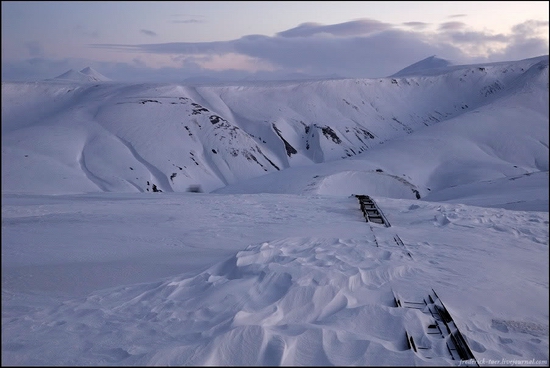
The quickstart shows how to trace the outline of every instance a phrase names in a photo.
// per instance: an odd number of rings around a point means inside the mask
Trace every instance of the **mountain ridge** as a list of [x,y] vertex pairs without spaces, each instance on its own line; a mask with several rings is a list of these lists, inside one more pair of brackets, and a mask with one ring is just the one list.
[[[548,169],[548,141],[544,137],[548,116],[547,95],[548,56],[514,62],[456,67],[444,74],[372,79],[352,79],[217,86],[190,86],[161,83],[138,84],[120,83],[85,85],[70,81],[62,83],[2,83],[3,192],[42,192],[49,193],[109,191],[185,191],[192,185],[201,185],[205,191],[217,190],[229,185],[293,167],[302,167],[330,162],[345,162],[344,158],[366,158],[351,171],[364,170],[376,172],[377,163],[384,163],[385,180],[392,177],[397,189],[393,195],[416,198],[415,190],[423,198],[433,189],[442,190],[449,186]],[[464,180],[452,179],[452,172],[444,171],[443,179],[434,176],[442,162],[433,161],[423,176],[402,164],[385,162],[376,152],[396,139],[410,141],[422,131],[451,120],[450,128],[474,119],[478,127],[485,125],[477,116],[486,116],[494,108],[508,110],[510,106],[529,107],[523,114],[533,121],[532,133],[517,128],[517,123],[506,120],[505,129],[513,129],[523,142],[530,139],[541,140],[540,148],[526,150],[521,146],[487,150],[488,137],[468,137],[467,132],[460,132],[466,143],[484,154],[467,160],[480,160],[493,167],[484,174],[474,174]],[[504,154],[506,150],[521,151],[524,158],[510,161],[514,154]],[[498,127],[492,123],[483,129],[492,131]],[[407,157],[406,152],[393,151],[396,156]],[[510,100],[505,106],[497,101]],[[378,158],[369,164],[367,158]],[[399,176],[407,182],[399,183]]]

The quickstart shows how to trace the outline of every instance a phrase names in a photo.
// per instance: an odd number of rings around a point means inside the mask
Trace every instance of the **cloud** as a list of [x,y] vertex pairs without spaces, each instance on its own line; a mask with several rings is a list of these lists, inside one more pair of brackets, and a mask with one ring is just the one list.
[[194,19],[189,19],[187,20],[173,20],[172,23],[188,24],[199,23],[203,23],[206,21],[202,20]]
[[429,23],[420,22],[416,22],[412,21],[414,22],[408,22],[402,23],[403,25],[416,29],[424,29],[429,26]]
[[268,60],[274,64],[286,68],[292,68],[313,74],[326,74],[333,73],[355,77],[378,77],[390,75],[401,68],[432,54],[444,54],[450,57],[457,57],[461,52],[445,45],[428,44],[411,33],[399,30],[388,30],[367,36],[344,37],[338,38],[322,38],[285,40],[280,38],[271,38],[260,43],[256,41],[242,39],[236,45],[237,50],[250,56]]
[[548,39],[541,38],[541,34],[547,36],[548,32],[549,22],[547,21],[529,20],[516,25],[512,29],[511,42],[507,43],[500,51],[496,53],[495,57],[501,60],[516,60],[524,58],[524,55],[530,55],[534,56],[547,55],[549,51]]
[[58,60],[47,59],[39,57],[24,60],[12,61],[3,61],[1,68],[2,80],[13,81],[31,81],[42,80],[48,78],[53,78],[67,71],[72,68],[79,71],[87,65],[83,65],[80,69],[74,68],[72,63],[68,59]]
[[[90,47],[111,49],[128,52],[141,52],[159,54],[188,54],[192,55],[210,53],[217,54],[221,54],[235,51],[233,41],[218,41],[214,42],[200,42],[196,43],[188,42],[176,42],[170,43],[148,44],[128,45],[114,44],[91,44]],[[250,38],[254,36],[246,36]]]
[[513,41],[512,37],[501,34],[490,34],[485,32],[471,31],[460,31],[456,32],[452,31],[445,34],[453,43],[460,44],[476,44],[482,47],[488,43],[492,43],[496,42],[501,43],[508,43]]
[[147,66],[146,64],[141,58],[137,57],[135,58],[133,58],[132,61],[136,66],[141,67],[143,68]]
[[501,51],[493,55],[494,59],[502,61],[517,60],[525,59],[525,55],[537,56],[548,55],[549,51],[548,44],[539,39],[532,38],[522,41],[524,42],[513,43],[507,46]]
[[171,23],[182,24],[190,24],[201,23],[205,23],[204,16],[200,15],[182,14],[172,14],[172,17],[182,18],[186,18],[187,19],[182,19],[172,20]]
[[495,34],[491,33],[462,29],[458,26],[445,27],[440,33],[440,37],[448,42],[461,47],[466,56],[470,56],[471,60],[483,60],[487,62],[494,61],[501,61],[516,60],[548,54],[549,50],[548,39],[544,37],[548,31],[548,21],[528,20],[512,27],[510,33],[506,34],[499,33]]
[[[460,49],[448,43],[430,41],[417,33],[400,30],[390,24],[368,19],[363,19],[332,25],[323,25],[315,23],[306,23],[279,33],[272,37],[261,35],[248,35],[235,40],[214,42],[179,42],[156,44],[122,45],[118,44],[95,44],[91,47],[106,48],[125,52],[179,55],[179,61],[185,60],[206,69],[211,68],[215,59],[218,71],[223,60],[232,61],[228,64],[233,70],[237,59],[243,65],[249,65],[253,62],[263,65],[262,70],[285,70],[289,73],[303,72],[316,75],[331,74],[353,77],[380,77],[392,74],[406,66],[433,54],[452,59],[462,57]],[[232,54],[231,58],[221,56]],[[243,55],[239,59],[234,55]]]
[[463,17],[467,17],[467,14],[455,14],[453,15],[449,15],[448,18],[456,18]]
[[29,52],[29,56],[34,57],[39,57],[44,55],[43,47],[39,41],[33,40],[34,41],[29,41],[24,44],[27,48]]
[[323,25],[316,23],[305,23],[291,29],[277,33],[277,36],[282,37],[310,37],[317,34],[329,34],[335,36],[342,36],[365,35],[380,31],[388,30],[393,27],[391,24],[381,22],[376,20],[366,19],[357,20],[333,25]]
[[[91,44],[90,47],[128,54],[127,63],[99,62],[92,63],[88,60],[80,66],[75,66],[76,60],[69,62],[38,60],[12,64],[2,63],[2,77],[23,76],[26,69],[33,76],[50,72],[42,78],[50,78],[60,74],[71,68],[76,70],[89,65],[114,80],[137,81],[177,81],[182,79],[209,76],[221,80],[255,77],[269,79],[288,75],[335,76],[354,78],[375,78],[387,76],[431,55],[461,64],[523,59],[548,54],[548,41],[544,33],[548,28],[548,22],[528,21],[514,26],[510,34],[498,34],[469,30],[460,22],[448,22],[436,32],[419,31],[376,21],[363,19],[329,26],[312,23],[306,23],[279,33],[274,36],[250,35],[233,40],[210,42],[186,42],[131,44]],[[409,22],[407,26],[422,28],[427,24],[420,22]]]
[[157,32],[156,34],[154,31],[143,29],[142,30],[141,28],[140,33],[142,33],[148,36],[157,36]]
[[527,37],[535,35],[540,32],[544,32],[546,33],[549,26],[549,22],[547,21],[528,20],[520,24],[518,24],[512,27],[512,31],[515,36],[523,37]]
[[447,22],[440,24],[439,29],[441,31],[451,30],[455,30],[462,29],[466,27],[466,24],[462,22],[454,21],[450,22]]
[[[364,78],[388,76],[412,63],[434,54],[441,55],[451,59],[461,56],[461,51],[449,44],[435,42],[430,44],[416,33],[393,29],[388,25],[378,22],[346,22],[335,27],[326,27],[312,24],[302,25],[272,37],[260,35],[249,35],[236,40],[215,42],[147,44],[133,45],[93,45],[94,47],[107,48],[128,52],[139,52],[172,55],[188,56],[239,54],[262,63],[266,68],[270,67],[274,70],[285,70],[289,73],[301,72],[316,75],[337,74],[343,76]],[[195,57],[194,62],[206,69],[208,62]]]
[[32,58],[27,60],[9,61],[2,61],[1,70],[2,81],[36,81],[54,78],[71,69],[80,70],[89,66],[111,79],[121,82],[156,82],[175,83],[182,82],[188,79],[203,80],[207,75],[210,80],[231,81],[243,79],[256,74],[247,71],[230,69],[221,71],[215,70],[207,70],[190,60],[182,61],[180,67],[166,67],[158,68],[148,67],[141,58],[133,58],[130,63],[118,62],[107,62],[76,58],[53,59],[43,58]]

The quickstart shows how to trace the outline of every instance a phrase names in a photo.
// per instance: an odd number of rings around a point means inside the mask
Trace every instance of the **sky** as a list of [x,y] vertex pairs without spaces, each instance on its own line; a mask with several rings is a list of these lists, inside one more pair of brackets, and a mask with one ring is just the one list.
[[[10,366],[476,366],[549,366],[549,191],[548,56],[490,65],[418,70],[404,78],[198,86],[70,80],[2,84],[2,186],[2,285],[1,364]],[[367,221],[353,193],[371,196],[387,225]],[[461,361],[450,333],[464,338],[476,361]],[[203,192],[188,192],[189,185],[200,183]],[[163,190],[154,193],[151,184]]]
[[30,80],[52,78],[71,69],[78,70],[90,66],[111,79],[122,81],[181,81],[189,78],[206,77],[217,80],[266,79],[284,79],[294,76],[368,78],[388,76],[420,60],[433,55],[462,64],[477,62],[517,60],[549,54],[548,32],[549,12],[547,1],[463,2],[340,1],[292,2],[185,1],[181,2],[50,2],[2,1],[2,80]]

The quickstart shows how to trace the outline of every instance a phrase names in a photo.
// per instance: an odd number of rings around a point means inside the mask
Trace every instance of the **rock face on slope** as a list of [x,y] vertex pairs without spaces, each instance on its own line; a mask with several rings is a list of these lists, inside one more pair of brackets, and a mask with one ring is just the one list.
[[[79,72],[72,70],[56,78],[57,83],[2,83],[2,132],[3,192],[79,193],[92,191],[153,192],[186,191],[190,186],[199,185],[206,191],[287,168],[339,160],[368,153],[382,144],[467,114],[474,114],[508,98],[507,106],[513,105],[517,96],[528,94],[534,117],[548,125],[548,56],[519,61],[481,65],[453,66],[433,57],[412,65],[406,75],[375,79],[332,80],[237,86],[187,86],[164,84],[107,84],[95,83],[107,79],[89,67]],[[543,168],[548,165],[537,157],[533,168]],[[504,149],[489,152],[503,157]],[[403,176],[403,172],[387,172],[388,175]],[[418,74],[408,74],[420,65]],[[529,110],[523,116],[532,120]],[[547,151],[547,137],[543,139]]]

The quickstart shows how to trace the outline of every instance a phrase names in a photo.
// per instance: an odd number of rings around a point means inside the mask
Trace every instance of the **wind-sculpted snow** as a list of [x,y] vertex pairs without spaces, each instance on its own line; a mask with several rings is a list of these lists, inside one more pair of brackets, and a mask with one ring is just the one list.
[[[131,194],[114,196],[105,194],[88,197],[33,198],[26,196],[8,198],[9,205],[3,208],[3,229],[8,229],[7,239],[13,239],[11,228],[26,227],[41,232],[65,229],[67,236],[81,237],[80,223],[93,221],[100,228],[117,221],[110,238],[101,241],[109,252],[133,252],[144,270],[158,262],[132,241],[123,242],[117,234],[133,228],[135,236],[146,233],[150,250],[162,251],[168,234],[179,235],[180,246],[163,255],[177,257],[178,249],[195,243],[205,250],[222,247],[229,254],[201,269],[180,263],[178,274],[157,280],[93,291],[79,298],[64,298],[62,303],[11,291],[17,281],[10,279],[3,286],[2,363],[9,365],[300,365],[312,366],[343,365],[457,365],[444,346],[445,339],[429,337],[427,327],[432,321],[426,310],[397,306],[395,296],[404,301],[419,301],[435,289],[469,343],[476,359],[548,359],[548,274],[540,271],[548,267],[548,213],[485,209],[473,206],[375,198],[393,226],[387,227],[364,222],[356,198],[281,195],[198,195],[173,193],[162,201],[159,196]],[[407,346],[405,330],[420,344],[431,344],[424,357]],[[113,278],[128,272],[128,267],[119,262],[108,270]],[[58,253],[56,264],[69,266],[71,254]],[[2,251],[11,258],[16,249],[12,240]],[[41,213],[45,226],[37,227],[31,220]],[[60,246],[42,236],[42,241],[53,251]],[[61,217],[73,218],[72,232],[68,230]],[[46,272],[35,264],[35,277],[45,277]],[[93,257],[108,261],[110,257],[100,256],[101,244]],[[248,237],[234,245],[238,231]],[[88,267],[88,261],[80,262],[80,272]],[[396,233],[405,244],[395,244]],[[148,207],[142,214],[134,209]],[[194,257],[190,247],[185,254]],[[191,229],[202,232],[200,238]],[[206,220],[218,216],[218,221]]]
[[[388,176],[403,178],[424,198],[431,190],[529,172],[548,170],[548,57],[541,57],[514,62],[440,68],[438,74],[432,75],[426,71],[419,74],[379,79],[341,80],[194,87],[164,84],[81,83],[61,80],[31,83],[2,83],[2,151],[3,191],[13,193],[79,193],[99,191],[121,192],[172,191],[181,192],[198,185],[208,191],[286,169],[330,162],[352,157],[363,159],[369,171],[386,163],[379,160],[381,148],[397,139],[404,148],[391,150],[397,163],[385,166],[384,171]],[[433,155],[434,147],[421,140],[429,131],[443,139],[439,154]],[[459,132],[462,150],[447,138]],[[463,155],[467,150],[480,152],[473,161]],[[400,190],[383,195],[402,198],[404,193]],[[452,177],[460,165],[461,180]],[[96,71],[84,69],[80,74],[95,75]],[[470,167],[476,167],[477,172],[468,172]],[[499,167],[494,166],[495,159],[500,161]]]

